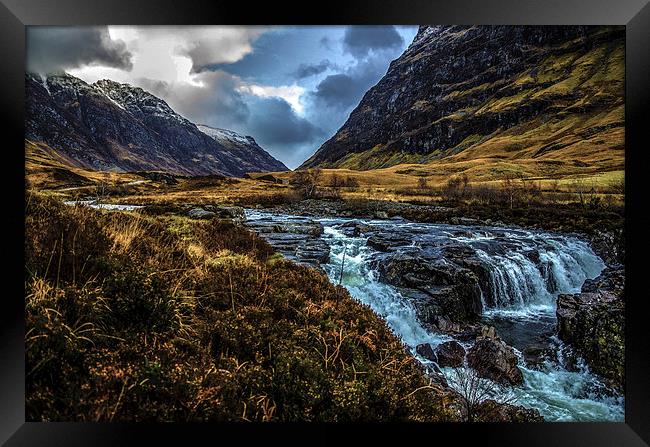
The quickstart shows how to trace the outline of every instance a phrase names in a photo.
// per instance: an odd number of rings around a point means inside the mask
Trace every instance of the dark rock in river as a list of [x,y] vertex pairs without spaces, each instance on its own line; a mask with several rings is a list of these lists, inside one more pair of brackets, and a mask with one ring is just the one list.
[[356,237],[360,236],[364,233],[369,232],[372,228],[372,226],[361,222],[353,221],[345,222],[337,226],[342,230],[345,235],[351,235]]
[[611,385],[620,390],[624,388],[624,350],[625,334],[624,329],[625,315],[624,286],[625,272],[623,268],[614,269],[606,268],[597,278],[585,281],[580,294],[564,294],[559,296],[557,302],[558,338],[569,344],[585,359],[592,371],[601,376]]
[[243,208],[238,206],[220,206],[213,209],[219,217],[226,218],[234,219],[245,220],[245,212]]
[[215,213],[211,211],[206,210],[202,208],[193,208],[188,212],[188,216],[195,219],[210,219],[214,217],[215,217]]
[[445,342],[438,345],[435,351],[438,360],[437,364],[441,367],[449,367],[456,368],[463,365],[466,352],[460,343],[453,341]]
[[452,322],[447,316],[443,315],[434,315],[429,322],[437,331],[444,333],[448,333],[457,334],[462,332],[463,328],[460,324]]
[[406,296],[413,302],[419,317],[424,323],[435,324],[438,316],[445,315],[450,317],[452,321],[465,321],[478,318],[482,313],[481,292],[477,276],[470,270],[439,256],[437,253],[416,252],[412,253],[391,253],[385,256],[379,263],[380,280],[401,288]]
[[518,360],[513,348],[507,345],[497,336],[491,331],[477,338],[475,343],[467,354],[467,361],[469,366],[477,371],[478,375],[502,384],[519,385],[523,383],[523,375],[521,371],[517,366]]
[[384,239],[376,237],[377,236],[372,236],[367,239],[366,245],[370,247],[382,252],[387,252],[389,251],[391,246],[389,242]]
[[323,233],[323,227],[320,223],[305,218],[294,221],[276,222],[268,220],[253,221],[246,223],[276,250],[287,258],[300,263],[320,268],[320,265],[329,262],[330,248],[326,241],[319,238]]
[[592,235],[589,236],[590,245],[596,254],[604,261],[606,265],[615,268],[617,268],[625,264],[625,239],[623,229],[615,229],[617,230],[601,231],[597,231]]
[[534,344],[527,347],[523,350],[524,361],[529,368],[539,368],[548,360],[557,361],[557,353],[549,343],[545,344]]
[[417,346],[416,349],[417,354],[418,354],[424,358],[433,362],[438,362],[438,360],[436,355],[432,347],[429,343],[425,343]]
[[195,207],[189,210],[188,213],[189,217],[196,219],[210,219],[214,217],[218,217],[226,219],[238,220],[240,221],[245,220],[245,213],[243,208],[236,206],[205,205],[202,207]]

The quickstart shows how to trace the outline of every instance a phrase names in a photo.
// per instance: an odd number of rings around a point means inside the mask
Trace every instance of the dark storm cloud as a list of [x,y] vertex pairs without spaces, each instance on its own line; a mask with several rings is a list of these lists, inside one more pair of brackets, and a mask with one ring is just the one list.
[[365,89],[361,79],[356,79],[346,74],[336,74],[327,76],[316,88],[313,94],[315,98],[326,106],[335,107],[347,107],[358,102],[358,97]]
[[345,50],[357,58],[364,58],[371,52],[401,48],[404,43],[403,39],[394,26],[352,26],[346,29],[343,40],[343,45]]
[[386,73],[386,66],[384,58],[371,57],[361,61],[345,72],[327,76],[319,83],[311,94],[312,98],[318,106],[324,106],[337,109],[340,111],[355,105],[360,101],[366,91],[376,83]]
[[325,135],[322,129],[306,119],[297,115],[286,101],[280,98],[256,98],[250,105],[251,115],[246,126],[245,133],[254,137],[258,143],[272,155],[283,162],[288,166],[293,168],[301,164],[321,142]]
[[307,120],[295,114],[290,105],[284,100],[280,98],[266,98],[256,101],[254,112],[251,114],[248,127],[257,140],[263,144],[276,146],[281,145],[291,145],[311,142],[322,135],[322,131]]
[[203,86],[199,87],[189,84],[170,83],[145,79],[139,79],[138,84],[155,95],[164,98],[176,112],[196,123],[206,124],[218,127],[238,127],[245,125],[250,115],[250,110],[243,97],[237,90],[238,80],[225,72],[210,72],[199,75]]
[[107,27],[57,27],[29,26],[26,35],[27,57],[27,71],[46,73],[89,65],[101,65],[128,70],[132,69],[131,56],[124,42],[111,40]]
[[333,65],[331,63],[329,60],[324,60],[319,63],[315,64],[300,64],[299,66],[293,74],[298,79],[303,79],[312,76],[320,74],[324,72]]

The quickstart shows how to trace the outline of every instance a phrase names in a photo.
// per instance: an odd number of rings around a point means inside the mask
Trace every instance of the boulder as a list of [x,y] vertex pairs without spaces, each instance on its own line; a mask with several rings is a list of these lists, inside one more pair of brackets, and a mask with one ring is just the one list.
[[485,331],[482,335],[477,338],[475,343],[467,354],[467,364],[476,371],[480,377],[486,378],[502,384],[519,385],[523,384],[523,375],[521,371],[517,366],[518,360],[513,348],[505,344],[494,332],[494,328]]
[[477,319],[481,314],[482,310],[481,293],[478,278],[471,270],[440,256],[440,252],[416,251],[414,252],[391,252],[380,260],[378,266],[381,281],[391,284],[400,288],[413,304],[421,321],[428,324],[435,324],[439,316],[447,316],[454,322],[464,322]]
[[424,358],[433,362],[438,362],[438,360],[434,351],[432,347],[429,343],[424,343],[417,346],[416,349],[417,354],[418,354]]
[[219,217],[244,220],[245,218],[245,213],[244,208],[237,206],[219,206],[215,207],[215,211]]
[[594,251],[608,266],[616,268],[625,264],[625,237],[623,229],[621,228],[614,230],[597,230],[591,235],[589,237],[590,246]]
[[353,230],[353,234],[356,238],[357,237],[371,230],[372,227],[369,225],[361,223],[355,223],[355,225]]
[[540,368],[547,360],[557,361],[557,355],[555,350],[548,344],[534,344],[526,347],[523,351],[524,361],[529,368]]
[[279,222],[270,218],[269,220],[253,221],[248,222],[248,226],[264,239],[276,250],[289,259],[298,263],[320,268],[321,264],[329,262],[330,256],[330,248],[326,241],[320,238],[324,230],[322,224],[308,219],[304,219],[297,221],[287,221]]
[[450,341],[439,344],[436,348],[435,353],[438,360],[437,362],[440,367],[449,367],[456,368],[463,365],[466,352],[462,345],[456,341]]
[[324,231],[323,225],[318,222],[304,222],[302,223],[287,223],[279,224],[278,227],[279,231],[287,233],[302,234],[314,237],[317,237],[322,235]]
[[376,236],[372,236],[367,239],[366,244],[370,247],[376,250],[383,252],[388,252],[391,246],[389,242]]
[[463,329],[460,324],[452,322],[447,316],[443,315],[434,315],[430,320],[430,324],[433,325],[436,330],[443,333],[448,333],[457,334],[463,331]]
[[188,212],[188,216],[195,219],[209,219],[214,218],[216,214],[214,212],[205,210],[205,209],[196,207],[192,209]]
[[556,309],[558,337],[566,343],[570,344],[587,363],[592,371],[602,377],[610,385],[619,390],[624,389],[625,315],[624,288],[625,272],[623,268],[606,268],[596,279],[584,281],[581,293],[559,295]]

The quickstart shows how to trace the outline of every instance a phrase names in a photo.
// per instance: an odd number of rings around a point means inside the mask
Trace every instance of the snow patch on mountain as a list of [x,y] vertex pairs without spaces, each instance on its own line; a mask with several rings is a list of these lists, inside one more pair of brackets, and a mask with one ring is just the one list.
[[223,140],[229,140],[229,141],[241,144],[246,145],[256,144],[255,140],[249,136],[243,136],[233,131],[219,128],[215,128],[202,124],[197,124],[197,128],[202,132],[209,136],[218,141]]

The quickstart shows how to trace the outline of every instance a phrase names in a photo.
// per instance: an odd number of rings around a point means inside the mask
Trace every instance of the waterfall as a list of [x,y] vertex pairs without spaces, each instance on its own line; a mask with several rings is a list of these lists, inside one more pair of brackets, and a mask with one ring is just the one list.
[[[339,230],[331,226],[326,226],[323,237],[330,243],[330,262],[323,266],[329,277],[333,282],[337,282],[343,268],[342,283],[354,298],[369,306],[388,323],[389,327],[397,334],[407,346],[413,348],[422,343],[429,343],[436,345],[451,338],[446,336],[432,334],[423,327],[416,316],[415,310],[401,294],[391,286],[379,281],[377,272],[369,267],[368,260],[373,251],[365,245],[365,239],[360,237],[347,237]],[[342,263],[345,252],[345,264]]]
[[[576,237],[517,229],[461,226],[385,221],[362,221],[380,234],[406,236],[404,245],[394,246],[393,250],[409,250],[453,244],[471,248],[487,273],[480,286],[486,324],[505,323],[498,330],[501,336],[524,337],[555,330],[555,301],[558,293],[578,293],[585,279],[597,277],[605,266],[602,260],[592,252],[588,244]],[[380,253],[366,244],[367,236],[350,236],[341,226],[351,219],[323,218],[318,220],[324,227],[322,238],[330,248],[330,262],[321,266],[333,283],[341,282],[354,298],[372,308],[404,343],[415,357],[425,365],[432,363],[416,354],[415,348],[419,343],[430,343],[433,347],[453,337],[431,332],[422,325],[411,303],[397,288],[380,281],[373,260]],[[548,362],[539,369],[527,368],[522,359],[519,364],[524,376],[524,385],[502,391],[516,395],[515,404],[538,409],[548,421],[623,421],[624,396],[603,393],[604,385],[581,362],[576,369],[566,369],[563,362],[556,363]],[[297,217],[247,210],[247,219],[289,222]],[[559,350],[565,349],[560,341],[553,337],[550,343]],[[453,378],[452,371],[443,367],[442,372]],[[472,343],[460,341],[467,349]]]
[[[476,255],[486,265],[490,278],[486,293],[488,297],[486,303],[488,309],[505,309],[525,311],[530,306],[537,308],[545,306],[554,310],[556,296],[561,293],[578,293],[586,278],[594,278],[603,270],[604,264],[600,258],[594,254],[588,244],[575,238],[563,236],[549,236],[526,232],[517,236],[519,250],[510,250],[503,253],[489,253],[483,248],[475,248]],[[464,239],[471,246],[471,240]]]

